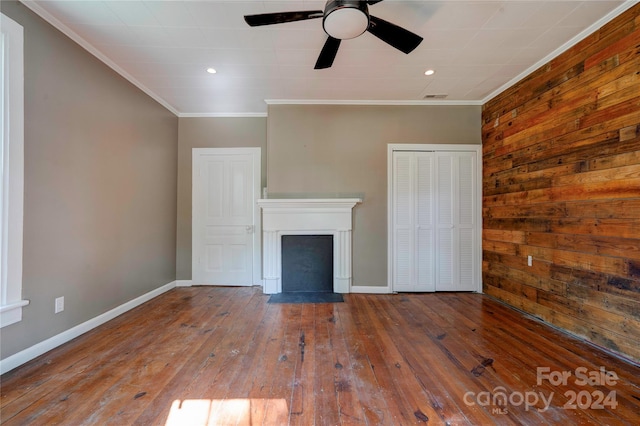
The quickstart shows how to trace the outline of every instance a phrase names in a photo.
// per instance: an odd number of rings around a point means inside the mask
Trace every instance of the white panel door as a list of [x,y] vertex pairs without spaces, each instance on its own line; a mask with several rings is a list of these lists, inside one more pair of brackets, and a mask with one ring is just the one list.
[[478,287],[475,276],[477,246],[476,235],[477,223],[475,179],[476,173],[476,152],[438,152],[436,156],[437,192],[436,203],[437,207],[436,222],[437,231],[436,244],[436,266],[436,291],[476,291]]
[[193,211],[192,276],[193,284],[249,286],[254,284],[254,255],[257,244],[256,232],[256,201],[259,191],[260,161],[259,150],[248,148],[244,149],[193,149]]

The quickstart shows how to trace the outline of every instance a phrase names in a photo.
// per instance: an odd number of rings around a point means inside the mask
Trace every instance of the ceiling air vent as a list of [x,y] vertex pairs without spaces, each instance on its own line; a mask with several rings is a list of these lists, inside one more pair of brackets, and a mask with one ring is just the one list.
[[443,99],[447,98],[448,94],[428,94],[424,96],[424,99]]

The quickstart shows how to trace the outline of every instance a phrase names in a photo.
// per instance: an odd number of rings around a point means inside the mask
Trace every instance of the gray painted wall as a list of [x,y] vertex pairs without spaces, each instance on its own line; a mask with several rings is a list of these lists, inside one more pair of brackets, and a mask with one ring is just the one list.
[[[0,329],[1,357],[5,358],[148,292],[175,280],[176,238],[176,207],[178,118],[122,78],[76,44],[20,4],[3,0],[0,11],[24,26],[25,54],[25,170],[23,296],[31,302],[23,311],[23,321]],[[65,295],[65,312],[54,314],[54,298]]]
[[177,242],[177,280],[191,280],[192,206],[192,148],[223,148],[246,147],[260,147],[262,152],[262,186],[265,187],[266,165],[266,135],[267,119],[260,117],[254,118],[179,118],[178,170]]
[[267,183],[269,194],[303,193],[322,194],[341,194],[358,193],[364,195],[364,202],[354,208],[353,255],[353,286],[385,286],[387,282],[387,144],[392,143],[451,144],[481,144],[481,106],[330,106],[270,105],[268,111]]

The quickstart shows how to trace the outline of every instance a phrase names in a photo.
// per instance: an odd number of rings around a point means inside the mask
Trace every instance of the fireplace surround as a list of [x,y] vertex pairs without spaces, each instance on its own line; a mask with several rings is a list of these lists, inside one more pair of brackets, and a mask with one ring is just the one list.
[[262,258],[263,264],[264,293],[269,294],[282,293],[281,254],[282,256],[281,241],[283,235],[333,235],[333,291],[337,293],[349,293],[351,288],[352,230],[352,208],[363,200],[356,198],[337,198],[335,199],[261,199],[256,202],[262,210],[263,244]]

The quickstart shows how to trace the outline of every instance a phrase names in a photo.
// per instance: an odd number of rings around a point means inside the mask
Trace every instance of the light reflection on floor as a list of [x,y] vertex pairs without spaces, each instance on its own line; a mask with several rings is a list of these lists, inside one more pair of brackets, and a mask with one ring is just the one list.
[[268,399],[260,398],[254,399],[241,398],[220,400],[214,399],[195,399],[175,400],[172,404],[165,426],[182,426],[187,425],[191,426],[210,425],[251,425],[274,424],[278,420],[288,420],[289,410],[285,399]]

